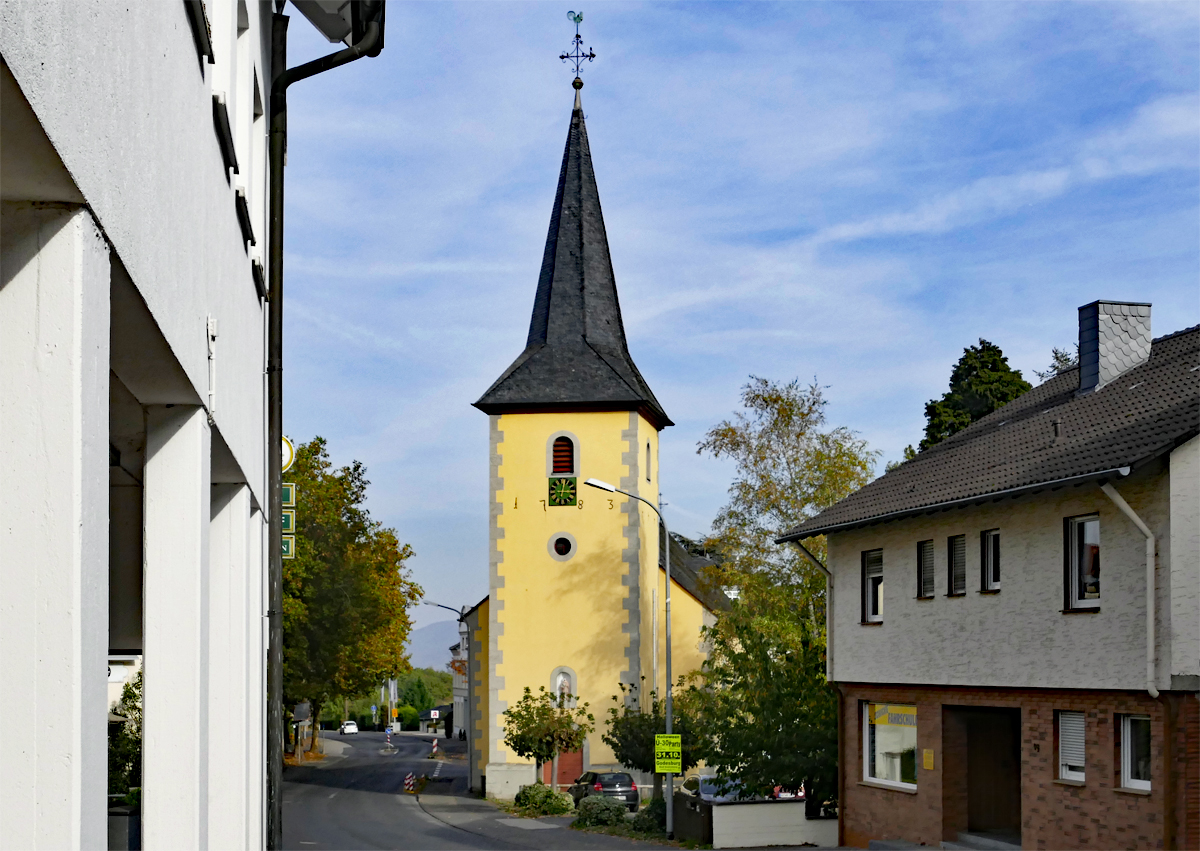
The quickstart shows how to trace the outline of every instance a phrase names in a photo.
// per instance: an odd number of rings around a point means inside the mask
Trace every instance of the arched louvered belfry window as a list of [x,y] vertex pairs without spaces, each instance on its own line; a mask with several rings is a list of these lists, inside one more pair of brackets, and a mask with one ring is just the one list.
[[[546,437],[545,452],[545,469],[547,477],[552,480],[573,479],[580,475],[581,463],[581,448],[579,438],[571,431],[562,430],[551,433]],[[570,504],[575,505],[573,497]]]
[[554,441],[552,449],[552,475],[559,476],[570,476],[575,475],[575,447],[571,438],[564,436],[559,436]]

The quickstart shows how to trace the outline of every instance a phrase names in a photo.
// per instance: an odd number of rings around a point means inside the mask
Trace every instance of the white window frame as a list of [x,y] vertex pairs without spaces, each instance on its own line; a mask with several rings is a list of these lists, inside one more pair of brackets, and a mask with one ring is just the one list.
[[[1099,531],[1100,518],[1098,514],[1092,514],[1068,518],[1069,527],[1068,604],[1069,609],[1080,609],[1099,608],[1103,597],[1102,584],[1100,594],[1097,598],[1082,598],[1079,594],[1079,586],[1080,552],[1079,541],[1080,531],[1088,522],[1095,522]],[[1102,556],[1103,552],[1102,541],[1099,545]]]
[[[862,552],[862,573],[864,608],[863,614],[865,623],[883,623],[883,570],[882,549],[876,549]],[[868,554],[878,552],[880,557],[880,563],[877,574],[873,572],[868,576],[866,562]],[[871,589],[871,579],[878,574],[879,579],[878,593],[874,594],[870,593]],[[874,612],[872,611],[873,603],[876,608]]]
[[1137,720],[1150,724],[1150,718],[1146,715],[1121,715],[1121,787],[1128,789],[1146,791],[1151,791],[1151,781],[1132,778],[1132,737],[1131,733],[1132,721]]
[[983,578],[983,591],[999,591],[1001,586],[1000,575],[1000,529],[993,529],[982,532],[981,562]]
[[[1058,738],[1058,777],[1063,780],[1083,782],[1086,780],[1086,717],[1083,712],[1070,710],[1058,710],[1055,716]],[[1073,724],[1077,718],[1083,729],[1082,735],[1084,752],[1083,760],[1080,764],[1081,770],[1070,767],[1076,763],[1068,763],[1064,757],[1064,743],[1063,724],[1064,718],[1069,718]]]
[[886,786],[914,792],[917,788],[917,784],[874,777],[870,774],[871,744],[870,734],[871,722],[871,707],[874,701],[865,701],[860,704],[862,708],[862,738],[861,742],[863,758],[863,780],[867,783]]

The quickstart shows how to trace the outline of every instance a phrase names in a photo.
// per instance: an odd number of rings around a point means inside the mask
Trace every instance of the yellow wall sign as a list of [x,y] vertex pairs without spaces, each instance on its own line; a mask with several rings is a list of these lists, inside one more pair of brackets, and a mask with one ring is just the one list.
[[872,723],[877,726],[906,726],[917,727],[916,707],[912,706],[889,704],[871,704],[872,716]]
[[934,770],[934,753],[932,749],[923,749],[923,767],[927,770]]
[[655,773],[682,774],[681,734],[655,734]]

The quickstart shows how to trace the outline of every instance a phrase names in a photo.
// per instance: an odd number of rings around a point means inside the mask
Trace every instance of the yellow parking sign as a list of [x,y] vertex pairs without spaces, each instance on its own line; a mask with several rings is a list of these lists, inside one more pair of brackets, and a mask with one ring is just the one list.
[[682,774],[681,734],[655,734],[655,773]]

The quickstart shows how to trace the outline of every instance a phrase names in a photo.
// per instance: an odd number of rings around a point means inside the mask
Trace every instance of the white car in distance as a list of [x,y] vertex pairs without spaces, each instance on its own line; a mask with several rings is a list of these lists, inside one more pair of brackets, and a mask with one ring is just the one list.
[[356,734],[359,732],[356,721],[348,720],[341,723],[339,730],[339,735]]

